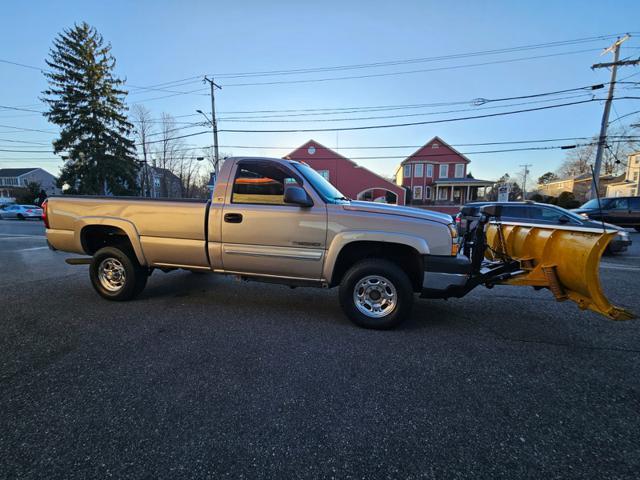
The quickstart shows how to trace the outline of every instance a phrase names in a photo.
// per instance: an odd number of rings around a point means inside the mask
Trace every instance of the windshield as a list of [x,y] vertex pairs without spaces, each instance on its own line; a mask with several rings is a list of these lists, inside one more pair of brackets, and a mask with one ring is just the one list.
[[304,176],[318,193],[329,203],[336,203],[350,200],[346,197],[321,175],[307,164],[299,163],[294,163],[295,168]]
[[[598,199],[596,198],[597,199],[592,199],[587,202],[580,207],[580,208],[589,209],[597,209],[599,208]],[[608,202],[601,198],[600,203],[603,209],[604,208],[605,208],[607,203]]]

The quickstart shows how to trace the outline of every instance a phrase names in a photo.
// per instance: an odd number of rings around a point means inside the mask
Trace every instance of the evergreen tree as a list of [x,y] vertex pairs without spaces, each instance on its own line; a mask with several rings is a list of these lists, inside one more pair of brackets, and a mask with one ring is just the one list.
[[67,156],[59,180],[59,185],[70,184],[70,193],[89,194],[106,194],[123,195],[135,193],[137,189],[137,165],[135,157],[135,144],[130,138],[133,126],[126,120],[124,98],[127,92],[121,88],[124,82],[113,75],[115,60],[110,52],[111,44],[104,44],[103,38],[95,28],[84,22],[69,29],[65,29],[54,41],[54,45],[46,62],[52,70],[46,73],[50,87],[43,92],[43,100],[50,106],[45,115],[48,120],[61,127],[60,137],[53,142],[54,152],[66,152]]

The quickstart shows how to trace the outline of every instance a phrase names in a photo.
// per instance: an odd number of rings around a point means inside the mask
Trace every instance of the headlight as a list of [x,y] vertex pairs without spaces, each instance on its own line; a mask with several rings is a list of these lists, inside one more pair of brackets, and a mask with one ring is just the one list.
[[589,219],[588,215],[585,213],[580,213],[579,215],[584,218],[587,219]]

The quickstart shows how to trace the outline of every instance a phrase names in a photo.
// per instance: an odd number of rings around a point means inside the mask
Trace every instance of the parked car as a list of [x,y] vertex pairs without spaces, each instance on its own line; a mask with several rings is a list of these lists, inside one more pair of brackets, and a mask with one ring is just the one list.
[[640,197],[607,197],[599,199],[594,199],[590,200],[577,209],[571,211],[585,218],[593,220],[604,221],[621,227],[634,228],[640,232]]
[[5,219],[12,218],[16,218],[21,220],[30,219],[41,219],[43,211],[40,207],[33,205],[9,205],[0,211],[0,218]]
[[[471,215],[464,215],[460,211],[456,217],[456,224],[461,238],[469,231],[470,224],[480,219],[480,207],[487,205],[498,204],[502,205],[502,220],[549,225],[570,225],[602,229],[603,225],[601,221],[595,221],[554,205],[525,201],[527,202],[475,202],[465,205],[465,211]],[[604,223],[607,228],[618,230],[618,235],[611,241],[607,247],[606,253],[620,253],[625,251],[632,243],[629,233],[615,225]]]

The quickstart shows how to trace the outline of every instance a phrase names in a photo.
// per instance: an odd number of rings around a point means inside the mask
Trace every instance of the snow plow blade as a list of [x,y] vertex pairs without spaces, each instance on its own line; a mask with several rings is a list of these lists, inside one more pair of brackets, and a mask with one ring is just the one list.
[[572,300],[582,309],[588,309],[601,314],[612,320],[625,320],[634,318],[633,314],[629,311],[611,304],[602,291],[599,279],[599,266],[601,257],[608,244],[617,233],[615,230],[597,231],[590,229],[520,225],[504,223],[492,223],[487,226],[486,235],[488,247],[484,255],[491,260],[503,260],[507,258],[519,261],[523,273],[508,278],[497,283],[549,288],[557,301]]

